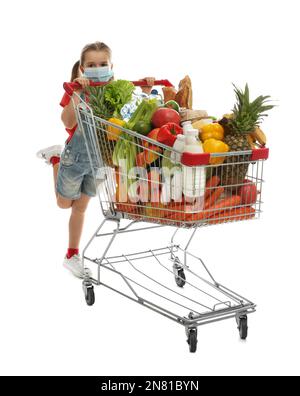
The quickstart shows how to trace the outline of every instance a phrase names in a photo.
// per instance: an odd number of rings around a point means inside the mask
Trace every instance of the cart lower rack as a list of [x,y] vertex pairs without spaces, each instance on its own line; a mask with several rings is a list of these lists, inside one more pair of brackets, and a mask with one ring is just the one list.
[[[198,229],[216,224],[258,219],[262,210],[263,165],[268,156],[268,149],[217,154],[203,154],[181,156],[175,150],[154,140],[94,116],[93,111],[82,97],[78,97],[80,102],[75,108],[80,131],[84,136],[100,204],[104,219],[91,238],[83,252],[83,266],[90,262],[97,270],[97,276],[86,276],[83,281],[83,288],[87,304],[91,306],[95,303],[94,285],[102,285],[180,324],[185,327],[190,353],[197,350],[197,330],[199,326],[235,317],[241,339],[246,340],[248,333],[248,314],[255,312],[256,305],[252,302],[217,282],[201,258],[190,252],[190,244]],[[138,251],[116,255],[109,254],[117,238],[129,233],[148,232],[162,227],[167,230],[168,226],[175,227],[173,235],[167,243],[158,248],[145,248]],[[183,246],[176,241],[178,229],[187,229],[184,233],[190,233],[187,244]],[[88,253],[93,242],[101,240],[102,253],[93,257]],[[72,84],[67,84],[67,92],[72,93]],[[126,153],[120,162],[120,152]],[[134,168],[128,169],[128,159]],[[109,231],[103,231],[107,226],[111,227]],[[110,282],[103,281],[104,275]],[[160,84],[170,84],[164,80]],[[108,237],[107,244],[102,243]]]
[[[236,317],[241,339],[247,339],[247,315],[255,311],[255,304],[215,281],[202,260],[198,257],[171,241],[170,245],[160,248],[116,256],[106,256],[107,252],[112,246],[117,236],[130,232],[140,232],[160,226],[139,228],[139,223],[133,221],[121,229],[120,221],[105,219],[95,233],[84,251],[84,259],[98,266],[98,279],[88,278],[84,279],[83,286],[87,305],[93,305],[95,301],[94,285],[102,285],[184,326],[186,330],[188,344],[191,352],[195,352],[197,344],[197,328],[202,325]],[[110,239],[102,257],[92,258],[87,255],[87,251],[94,238],[109,237]],[[122,291],[101,281],[100,273],[103,277],[107,271],[116,277],[121,279],[126,287]],[[106,223],[113,225],[113,232],[99,233]],[[202,267],[203,274],[199,275],[199,267]],[[194,235],[194,231],[189,239],[188,246]]]

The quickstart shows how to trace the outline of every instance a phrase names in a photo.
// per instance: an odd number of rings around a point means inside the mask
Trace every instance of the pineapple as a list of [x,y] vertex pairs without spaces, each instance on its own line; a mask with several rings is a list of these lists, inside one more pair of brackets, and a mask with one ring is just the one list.
[[[250,102],[248,84],[247,83],[244,91],[238,89],[234,84],[234,89],[237,102],[234,107],[233,112],[230,118],[224,117],[219,123],[224,127],[225,133],[224,141],[228,145],[231,152],[252,150],[252,148],[248,136],[255,131],[264,117],[268,115],[264,113],[275,106],[265,104],[268,100],[269,96],[259,96],[252,102]],[[246,162],[250,160],[250,155],[243,154],[241,155],[227,157],[221,170],[222,184],[225,186],[242,184],[247,174],[249,163],[233,165],[236,162]]]
[[113,107],[109,106],[104,100],[104,86],[95,87],[89,86],[87,89],[89,93],[89,103],[93,110],[94,115],[100,118],[104,119],[108,119],[112,117],[114,111]]

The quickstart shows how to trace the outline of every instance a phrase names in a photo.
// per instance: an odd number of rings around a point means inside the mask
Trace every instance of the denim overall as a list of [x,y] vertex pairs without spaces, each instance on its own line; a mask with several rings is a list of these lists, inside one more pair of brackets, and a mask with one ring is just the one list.
[[[56,186],[56,189],[59,194],[65,198],[73,200],[78,200],[81,196],[81,192],[91,197],[96,197],[98,184],[96,180],[96,186],[93,175],[91,165],[88,154],[85,139],[83,134],[78,125],[69,143],[67,143],[62,153],[59,168]],[[97,160],[96,154],[88,138],[88,145],[92,160],[94,170],[95,174],[99,168]],[[89,126],[83,123],[83,128],[84,126],[86,136],[89,136],[88,131]],[[89,125],[91,122],[91,118],[83,115],[83,116]]]

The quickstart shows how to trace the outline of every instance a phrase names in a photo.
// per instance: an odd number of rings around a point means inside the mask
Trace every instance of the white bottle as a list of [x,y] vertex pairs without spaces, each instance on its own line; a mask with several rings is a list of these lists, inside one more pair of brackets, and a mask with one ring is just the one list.
[[193,130],[194,129],[192,125],[191,121],[184,121],[186,122],[182,122],[181,125],[183,129],[183,134],[186,135],[186,134],[189,130]]
[[183,181],[182,168],[177,166],[173,169],[171,181],[171,198],[175,201],[181,201],[182,199],[183,185]]
[[[185,147],[185,136],[181,134],[178,134],[175,142],[172,149],[175,150],[171,152],[170,158],[171,162],[175,163],[176,164],[181,162],[181,157]],[[175,152],[176,151],[178,152]]]
[[163,105],[164,103],[162,96],[156,89],[153,89],[150,94],[149,97],[149,99],[156,99],[158,103],[159,106]]
[[172,149],[173,151],[169,151],[166,155],[169,159],[169,164],[165,167],[162,168],[164,180],[161,193],[162,201],[168,203],[171,198],[176,201],[180,201],[182,199],[183,183],[182,167],[181,162],[182,153],[184,149],[185,145],[185,135],[179,134],[176,138],[175,142]]
[[[197,206],[198,210],[203,210],[206,180],[206,172],[204,166],[189,166],[183,165],[183,192],[185,196],[186,201],[193,203],[197,200]],[[199,131],[195,129],[187,129],[185,136],[185,145],[184,152],[198,154],[203,153],[203,148],[198,136]]]

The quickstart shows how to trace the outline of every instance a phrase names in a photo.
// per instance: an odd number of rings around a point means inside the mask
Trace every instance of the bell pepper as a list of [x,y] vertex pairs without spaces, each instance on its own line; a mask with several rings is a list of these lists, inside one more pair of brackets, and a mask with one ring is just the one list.
[[[147,150],[145,152],[145,160],[147,164],[150,164],[155,161],[160,157],[151,151]],[[149,149],[161,154],[162,153],[162,149],[159,147],[155,145],[153,145],[149,142],[145,141],[143,141],[143,146],[147,149]],[[147,136],[147,137],[153,140],[157,141],[157,138],[160,128],[154,128]]]
[[[219,140],[211,138],[206,140],[203,144],[203,146],[204,152],[209,153],[224,153],[229,151],[229,146],[220,140]],[[211,158],[210,160],[210,164],[222,164],[224,161],[225,157],[217,157],[215,158]]]
[[183,134],[183,129],[178,125],[174,123],[170,122],[161,127],[158,133],[157,138],[158,142],[162,143],[168,146],[173,147],[177,137],[177,135],[182,134]]
[[160,149],[158,146],[151,145],[148,150],[145,151],[145,158],[146,164],[150,165],[152,162],[156,161],[159,157],[160,156],[154,153],[156,152],[160,154],[162,153],[161,147]]
[[210,123],[212,124],[203,125],[201,128],[200,136],[202,141],[204,142],[209,139],[223,140],[224,138],[224,129],[220,124],[216,123]]
[[114,127],[110,125],[107,126],[107,137],[109,141],[117,141],[122,133],[123,132],[122,130],[118,128],[118,126],[123,127],[126,125],[125,121],[115,118],[111,118],[107,121],[116,125],[116,127]]
[[146,165],[145,152],[143,151],[138,154],[137,153],[136,160],[136,166],[139,167],[146,167]]
[[[157,136],[160,129],[161,128],[156,128],[152,130],[147,136],[149,138],[153,140],[157,141]],[[151,145],[148,141],[143,140],[142,145],[147,148]]]
[[159,146],[150,145],[146,150],[139,153],[136,157],[136,166],[141,167],[145,167],[148,165],[149,165],[155,161],[159,158],[159,154],[163,153],[162,152],[161,148],[157,147]]

